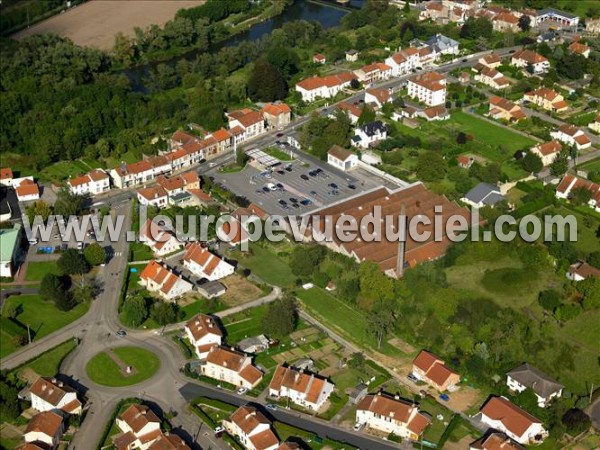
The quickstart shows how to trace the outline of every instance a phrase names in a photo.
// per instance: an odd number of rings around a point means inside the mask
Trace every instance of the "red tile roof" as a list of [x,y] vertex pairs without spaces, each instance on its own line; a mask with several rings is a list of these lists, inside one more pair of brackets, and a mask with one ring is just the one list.
[[481,413],[493,420],[499,421],[503,424],[505,428],[516,436],[521,436],[526,432],[529,427],[535,423],[541,423],[541,421],[512,403],[503,397],[491,397],[481,409]]
[[45,434],[43,435],[54,437],[61,431],[63,424],[63,418],[58,414],[51,411],[37,413],[30,421],[26,427],[25,434],[35,432]]
[[37,183],[29,179],[23,179],[20,183],[15,189],[18,197],[23,197],[33,195],[38,195],[39,197],[40,192]]
[[223,332],[215,321],[212,317],[205,314],[198,314],[187,322],[186,326],[190,331],[195,340],[197,341],[210,334],[221,337],[223,337]]
[[137,434],[150,423],[162,424],[159,418],[148,406],[139,404],[133,404],[124,411],[119,418],[119,419],[123,421]]
[[417,408],[405,401],[382,394],[377,394],[373,395],[368,395],[361,400],[357,406],[357,410],[366,410],[405,424],[409,430],[419,436],[432,421],[427,417],[418,411],[411,420],[412,411]]
[[531,64],[535,64],[549,61],[545,57],[532,50],[526,50],[518,51],[512,55],[513,59],[523,60]]
[[578,54],[583,54],[590,50],[590,47],[586,45],[576,41],[570,44],[568,48],[571,52]]
[[12,168],[1,168],[0,171],[0,180],[5,180],[12,179],[13,177],[13,173],[11,169]]
[[189,262],[193,262],[200,266],[203,272],[209,277],[221,261],[223,260],[212,253],[198,242],[188,243],[186,247],[186,251],[182,260]]
[[229,421],[237,425],[241,429],[244,434],[248,435],[255,429],[262,424],[272,424],[260,411],[253,407],[249,406],[241,406],[229,416]]
[[408,80],[429,90],[434,91],[445,89],[445,85],[441,82],[446,80],[445,76],[433,71],[415,75]]
[[262,112],[273,116],[277,116],[283,114],[287,114],[291,113],[291,109],[287,104],[283,103],[268,103],[263,107]]

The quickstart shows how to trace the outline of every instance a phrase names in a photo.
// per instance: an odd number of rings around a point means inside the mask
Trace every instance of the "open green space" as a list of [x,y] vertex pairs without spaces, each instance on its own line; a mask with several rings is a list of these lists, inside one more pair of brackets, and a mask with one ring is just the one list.
[[280,258],[267,249],[257,244],[251,244],[249,252],[236,251],[231,255],[238,259],[241,264],[249,269],[260,278],[267,283],[284,287],[288,287],[292,285],[295,279],[288,265]]
[[94,356],[87,364],[86,371],[91,380],[98,384],[113,387],[120,387],[133,385],[145,380],[154,375],[160,366],[160,362],[157,356],[149,351],[139,347],[126,346],[112,349],[112,351],[120,361],[127,366],[131,366],[134,371],[130,374],[126,374],[108,353],[102,352]]
[[233,345],[248,337],[259,335],[265,333],[262,324],[262,320],[267,310],[268,305],[262,305],[255,308],[251,308],[227,317],[223,319],[223,324],[226,328],[226,337],[228,344]]
[[600,158],[599,158],[592,160],[583,164],[579,165],[578,168],[581,169],[589,171],[594,171],[599,172],[600,170]]
[[[27,326],[29,326],[31,337],[33,341],[38,340],[69,324],[86,313],[89,307],[89,303],[82,303],[76,306],[71,310],[66,312],[58,310],[53,302],[43,300],[37,295],[10,296],[5,302],[4,308],[15,306],[19,312],[14,320],[8,319],[22,329],[25,329],[25,336],[27,336]],[[19,345],[13,339],[13,334],[11,330],[3,326],[0,335],[0,357],[4,357],[18,349]]]
[[50,377],[56,375],[59,371],[61,362],[70,352],[74,350],[77,345],[74,339],[69,339],[61,344],[31,360],[15,370],[18,376],[23,371],[29,369],[34,371],[40,376]]
[[128,261],[145,261],[153,259],[154,256],[152,250],[147,246],[141,243],[136,242],[132,242],[129,246],[130,257]]
[[293,157],[289,155],[289,154],[278,148],[274,147],[270,147],[262,150],[269,155],[279,160],[284,162],[293,160]]
[[56,261],[34,261],[27,264],[27,269],[25,277],[25,281],[41,281],[45,275],[49,273],[57,275],[61,275],[57,265]]
[[83,174],[91,170],[92,168],[82,161],[77,160],[73,161],[63,161],[57,162],[42,169],[40,176],[43,179],[51,181],[60,181]]

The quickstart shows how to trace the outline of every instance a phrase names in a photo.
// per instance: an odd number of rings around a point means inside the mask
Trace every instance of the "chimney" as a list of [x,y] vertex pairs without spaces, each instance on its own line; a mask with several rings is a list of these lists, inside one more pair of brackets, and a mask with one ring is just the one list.
[[[403,275],[405,262],[405,257],[406,243],[408,231],[408,219],[406,216],[406,206],[402,202],[400,215],[399,219],[400,221],[399,226],[403,228],[403,231],[400,231],[400,237],[398,245],[398,251],[396,265],[396,277],[400,279]],[[404,223],[401,221],[404,220]]]
[[300,375],[300,371],[296,371],[295,375],[294,376],[294,383],[297,383],[299,380],[301,373]]
[[395,400],[400,400],[400,397],[397,393],[394,397]]

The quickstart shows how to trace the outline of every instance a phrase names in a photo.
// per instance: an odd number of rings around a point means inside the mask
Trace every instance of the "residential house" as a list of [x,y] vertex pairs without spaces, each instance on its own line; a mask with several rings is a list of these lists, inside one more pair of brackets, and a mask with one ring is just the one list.
[[356,124],[359,118],[362,113],[362,109],[357,106],[347,102],[340,102],[337,106],[335,110],[330,113],[329,117],[335,120],[335,111],[339,110],[343,111],[349,118],[352,124]]
[[568,50],[572,53],[578,55],[580,55],[587,59],[588,57],[589,59],[590,51],[591,51],[590,47],[578,41],[574,41],[569,45]]
[[459,155],[457,158],[457,162],[459,167],[466,169],[468,169],[473,165],[474,161],[475,161],[473,157],[471,157],[464,155]]
[[293,403],[313,411],[319,411],[323,407],[329,396],[333,391],[334,385],[325,379],[315,375],[307,373],[300,369],[283,365],[279,365],[276,370],[269,386],[269,395],[273,397],[282,398],[287,398]]
[[320,64],[325,64],[327,61],[327,59],[325,55],[318,53],[313,56],[313,63]]
[[192,172],[187,172],[180,175],[184,182],[184,190],[200,189],[200,179],[198,175],[195,171],[190,171]]
[[9,187],[12,186],[13,178],[13,173],[11,168],[0,168],[0,185]]
[[[154,179],[157,175],[170,173],[172,169],[170,161],[164,156],[155,156],[130,164],[123,164],[119,167],[111,170],[110,174],[114,184],[118,188],[124,188],[142,184]],[[195,141],[189,145],[198,145]]]
[[557,130],[550,133],[553,138],[560,141],[569,146],[575,146],[578,150],[582,150],[591,147],[591,141],[585,134],[582,130],[570,124],[562,124]]
[[179,241],[173,232],[160,225],[151,219],[148,219],[141,227],[139,233],[139,240],[151,249],[156,257],[162,257],[183,249],[184,245],[181,241]]
[[172,196],[179,194],[183,192],[186,184],[181,176],[177,175],[178,176],[167,177],[161,174],[156,180],[157,185],[163,188],[169,198]]
[[468,72],[464,71],[462,71],[458,76],[459,83],[463,85],[467,85],[469,83],[470,79],[470,75]]
[[416,112],[415,116],[423,118],[429,122],[434,121],[438,121],[447,120],[451,117],[444,105],[436,105],[438,106],[433,106],[425,109],[421,111]]
[[316,76],[302,80],[295,85],[295,90],[300,93],[303,101],[307,102],[311,102],[319,98],[330,98],[335,97],[344,87],[349,87],[352,80],[357,79],[355,74],[349,71],[323,77]]
[[523,99],[541,107],[544,109],[554,112],[562,112],[568,110],[568,105],[563,96],[557,92],[551,89],[544,87],[542,87],[532,91],[525,93]]
[[392,102],[392,97],[389,89],[381,88],[370,88],[365,90],[365,96],[364,100],[366,104],[373,105],[377,109],[382,108],[384,104]]
[[384,63],[376,62],[362,67],[359,69],[353,71],[359,81],[367,85],[375,82],[389,79],[392,75],[392,67]]
[[110,190],[110,177],[103,169],[94,169],[86,174],[67,180],[67,186],[72,193],[79,195],[97,195],[106,192]]
[[495,69],[503,64],[502,63],[500,56],[497,54],[492,52],[492,53],[486,55],[481,57],[478,59],[478,63],[490,68]]
[[148,406],[140,404],[131,404],[121,415],[116,418],[116,425],[121,430],[121,434],[117,435],[114,440],[115,447],[119,449],[138,449],[145,450],[150,448],[152,444],[158,437],[161,433],[161,420]]
[[426,44],[429,48],[431,52],[435,54],[450,55],[459,55],[459,42],[452,39],[441,34],[437,33],[426,41]]
[[11,228],[0,228],[0,277],[4,277],[9,278],[15,275],[17,267],[17,258],[21,236],[22,229],[21,225],[17,223]]
[[460,374],[447,367],[444,361],[435,355],[423,349],[413,361],[412,368],[413,375],[441,392],[448,390],[453,390],[460,381]]
[[198,314],[187,322],[184,328],[184,330],[199,359],[205,359],[207,356],[209,351],[212,347],[221,345],[223,340],[223,332],[218,324],[213,317],[205,314]]
[[244,354],[228,348],[213,346],[208,352],[200,367],[200,372],[205,376],[237,386],[251,389],[257,385],[262,380],[263,374],[259,369],[252,365],[252,359]]
[[40,190],[38,185],[33,179],[33,177],[25,177],[23,178],[13,179],[12,186],[14,187],[18,201],[21,202],[25,202],[39,200],[40,196]]
[[500,432],[491,431],[487,433],[481,438],[470,444],[469,450],[526,450],[523,446],[513,440],[505,434]]
[[448,8],[441,3],[437,1],[433,0],[428,2],[423,5],[419,15],[419,20],[431,20],[435,22],[446,23],[449,19],[449,12]]
[[211,143],[211,145],[205,144],[207,147],[207,156],[209,156],[223,153],[232,149],[234,145],[234,135],[228,130],[224,128],[220,128],[220,129],[212,133],[205,139],[204,143]]
[[568,173],[567,172],[557,187],[556,194],[556,198],[567,199],[571,198],[573,190],[579,188],[588,189],[591,193],[591,198],[588,204],[598,212],[600,212],[600,184],[594,183],[588,180],[582,179]]
[[40,412],[52,411],[78,415],[82,413],[82,403],[78,398],[75,390],[54,378],[40,377],[33,383],[29,389],[31,407]]
[[261,112],[266,122],[268,127],[272,129],[281,129],[285,127],[290,123],[291,119],[291,109],[287,104],[283,103],[268,103],[262,108]]
[[418,407],[412,403],[402,400],[397,396],[393,397],[379,393],[365,396],[357,405],[356,416],[356,422],[364,425],[367,427],[387,434],[392,433],[398,437],[413,440],[418,440],[427,426],[431,423],[431,419],[427,416],[419,411]]
[[250,236],[246,224],[241,222],[243,221],[233,215],[231,220],[225,222],[222,226],[217,229],[217,237],[220,241],[228,243],[230,246],[247,245],[250,240]]
[[351,49],[345,52],[345,58],[347,62],[356,62],[358,59],[359,52],[358,51],[354,49]]
[[482,182],[477,185],[466,194],[461,200],[466,203],[475,208],[480,208],[486,206],[492,206],[507,199],[501,194],[501,192],[499,188],[491,184]]
[[382,122],[378,120],[360,126],[355,129],[355,136],[351,139],[352,145],[362,148],[366,148],[378,142],[387,138],[387,126]]
[[500,32],[511,32],[515,33],[520,31],[519,24],[519,18],[514,14],[510,12],[504,12],[495,16],[492,20],[493,30]]
[[140,205],[145,206],[151,206],[159,208],[165,208],[168,204],[168,195],[165,189],[158,185],[152,187],[140,189],[137,193],[137,198]]
[[432,49],[426,46],[424,46],[419,48],[418,49],[419,65],[424,66],[429,65],[433,63],[439,58],[439,54],[433,52]]
[[516,51],[512,56],[511,61],[511,65],[521,68],[526,68],[531,66],[534,74],[541,74],[546,72],[550,67],[550,63],[548,59],[534,51],[526,49],[527,50]]
[[537,399],[538,405],[541,408],[548,406],[552,399],[561,397],[564,386],[553,379],[535,367],[527,363],[525,363],[520,366],[512,370],[507,373],[507,379],[506,383],[510,390],[514,392],[520,393],[524,391],[528,388],[532,389]]
[[540,157],[544,166],[550,165],[556,158],[562,150],[562,144],[556,140],[552,140],[544,143],[539,143],[530,149],[530,152],[535,154]]
[[409,78],[408,85],[408,94],[410,98],[415,98],[429,106],[434,106],[445,103],[446,97],[446,77],[434,71],[429,71]]
[[593,122],[589,123],[588,126],[591,130],[597,133],[600,133],[600,115],[598,115]]
[[410,47],[404,50],[401,50],[391,55],[385,60],[385,64],[392,68],[392,76],[396,77],[410,72],[414,68],[418,66],[420,62],[419,51],[415,48]]
[[507,78],[503,74],[499,72],[495,69],[487,67],[483,67],[479,73],[474,76],[475,80],[480,82],[496,90],[503,89],[507,88],[510,84]]
[[569,280],[574,281],[582,281],[588,278],[593,277],[600,277],[600,269],[592,266],[586,262],[582,261],[578,261],[570,266],[568,271],[566,275]]
[[55,449],[57,448],[64,431],[63,418],[61,415],[51,411],[46,411],[35,415],[28,423],[24,433],[24,442],[37,444],[46,449]]
[[234,139],[236,143],[242,142],[246,140],[257,136],[265,132],[265,120],[261,112],[249,109],[248,107],[240,110],[234,111],[226,114],[228,119],[228,125],[230,132],[234,135]]
[[489,100],[489,110],[487,114],[488,116],[497,120],[504,120],[508,122],[516,122],[528,118],[520,106],[506,99],[496,96],[492,96]]
[[218,280],[233,274],[235,270],[233,266],[214,254],[197,242],[193,242],[186,245],[186,251],[183,257],[183,266],[195,275],[210,281]]
[[149,291],[157,294],[166,300],[173,301],[177,298],[189,292],[193,289],[193,285],[176,274],[168,268],[155,260],[151,260],[141,273],[139,283]]
[[579,18],[577,15],[563,11],[553,8],[545,8],[537,11],[537,22],[538,24],[545,21],[550,21],[554,22],[557,26],[561,27],[577,27],[579,22]]
[[279,441],[271,427],[271,422],[258,410],[254,407],[246,405],[240,407],[227,419],[223,421],[223,425],[226,431],[233,436],[248,450],[276,450],[279,446]]
[[548,433],[545,429],[541,421],[512,403],[504,397],[491,397],[480,410],[480,421],[491,428],[504,433],[517,442],[524,445],[540,443],[547,437]]
[[349,150],[343,148],[337,145],[334,145],[329,149],[328,154],[328,164],[329,164],[343,171],[347,171],[357,166],[359,160],[357,155],[353,152]]

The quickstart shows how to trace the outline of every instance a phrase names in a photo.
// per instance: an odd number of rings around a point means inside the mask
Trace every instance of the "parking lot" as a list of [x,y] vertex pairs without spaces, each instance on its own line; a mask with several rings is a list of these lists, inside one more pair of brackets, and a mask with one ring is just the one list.
[[233,173],[224,173],[215,171],[209,175],[214,176],[216,182],[237,194],[243,196],[270,214],[290,214],[301,215],[348,198],[370,189],[375,188],[377,184],[369,180],[356,178],[350,174],[342,172],[321,161],[303,155],[290,162],[284,162],[269,169],[262,170],[253,164],[248,164],[242,171]]

